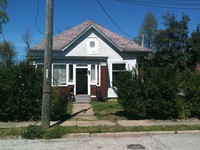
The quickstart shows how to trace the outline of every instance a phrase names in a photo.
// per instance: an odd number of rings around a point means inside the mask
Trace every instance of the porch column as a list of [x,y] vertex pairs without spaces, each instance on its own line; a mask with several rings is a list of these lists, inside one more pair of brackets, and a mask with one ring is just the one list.
[[102,98],[107,98],[107,79],[106,81],[107,77],[107,66],[106,62],[102,63],[101,64],[101,92]]

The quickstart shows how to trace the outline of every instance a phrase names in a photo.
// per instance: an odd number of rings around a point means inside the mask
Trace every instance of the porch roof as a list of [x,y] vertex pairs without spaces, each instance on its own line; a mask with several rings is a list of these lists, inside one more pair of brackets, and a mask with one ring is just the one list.
[[[56,51],[61,51],[67,47],[75,41],[86,32],[92,28],[93,28],[103,36],[109,41],[117,48],[121,51],[124,52],[151,52],[151,50],[139,45],[140,44],[135,43],[135,42],[113,32],[94,22],[90,20],[87,20],[82,23],[76,26],[57,35],[53,37],[53,50]],[[42,40],[41,43],[38,44],[29,49],[31,50],[44,50],[45,46],[45,40]]]

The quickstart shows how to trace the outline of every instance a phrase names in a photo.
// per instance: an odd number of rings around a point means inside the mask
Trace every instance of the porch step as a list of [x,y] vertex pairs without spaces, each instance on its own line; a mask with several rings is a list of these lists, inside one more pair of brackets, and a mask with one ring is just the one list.
[[78,103],[90,103],[91,101],[91,100],[90,96],[81,94],[80,95],[76,95],[75,98],[75,102]]

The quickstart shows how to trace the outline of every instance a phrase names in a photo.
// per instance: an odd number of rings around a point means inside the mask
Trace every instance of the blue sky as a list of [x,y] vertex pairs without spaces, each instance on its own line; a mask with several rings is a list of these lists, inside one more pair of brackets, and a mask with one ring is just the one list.
[[[8,5],[7,12],[11,21],[3,26],[3,30],[6,40],[12,42],[15,46],[16,50],[18,54],[18,60],[23,60],[25,57],[25,45],[22,39],[22,35],[26,30],[30,30],[33,34],[31,46],[32,46],[40,42],[45,35],[40,33],[38,29],[45,34],[45,18],[46,0],[8,0]],[[174,11],[178,18],[182,15],[183,12],[191,18],[189,25],[190,31],[196,28],[196,24],[200,23],[200,9],[196,10],[182,9],[175,9],[163,8],[148,6],[137,5],[128,3],[123,3],[119,1],[115,0],[99,0],[104,7],[112,18],[125,32],[134,37],[136,37],[139,29],[147,12],[150,11],[153,13],[157,20],[159,25],[158,28],[163,28],[162,23],[162,15],[166,14],[168,10],[169,11]],[[130,37],[128,37],[117,28],[106,15],[105,13],[99,5],[96,0],[54,0],[54,35],[55,35],[84,21],[90,19],[103,26],[117,33],[130,39]],[[36,17],[38,22],[35,23]],[[39,3],[39,9],[38,6],[38,1]],[[0,40],[2,40],[1,36]]]

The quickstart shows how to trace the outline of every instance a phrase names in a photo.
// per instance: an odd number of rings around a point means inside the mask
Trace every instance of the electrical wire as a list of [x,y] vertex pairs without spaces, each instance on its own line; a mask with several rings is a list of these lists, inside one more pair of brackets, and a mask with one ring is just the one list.
[[41,31],[37,25],[37,22],[39,14],[39,9],[40,5],[39,4],[39,0],[37,0],[37,4],[36,8],[37,8],[35,20],[34,25],[36,29],[40,34],[44,34],[45,33]]
[[105,13],[107,16],[118,29],[126,35],[132,38],[134,37],[132,36],[123,30],[114,20],[109,14],[104,7],[100,2],[99,0],[97,0],[97,1],[99,5]]
[[180,1],[182,0],[177,1],[173,2],[175,1],[166,1],[168,0],[163,1],[151,0],[146,1],[144,0],[116,0],[116,1],[124,3],[129,3],[129,4],[145,6],[156,7],[160,8],[177,9],[181,9],[196,10],[200,10],[200,1],[195,1],[193,0],[192,2],[190,1]]

